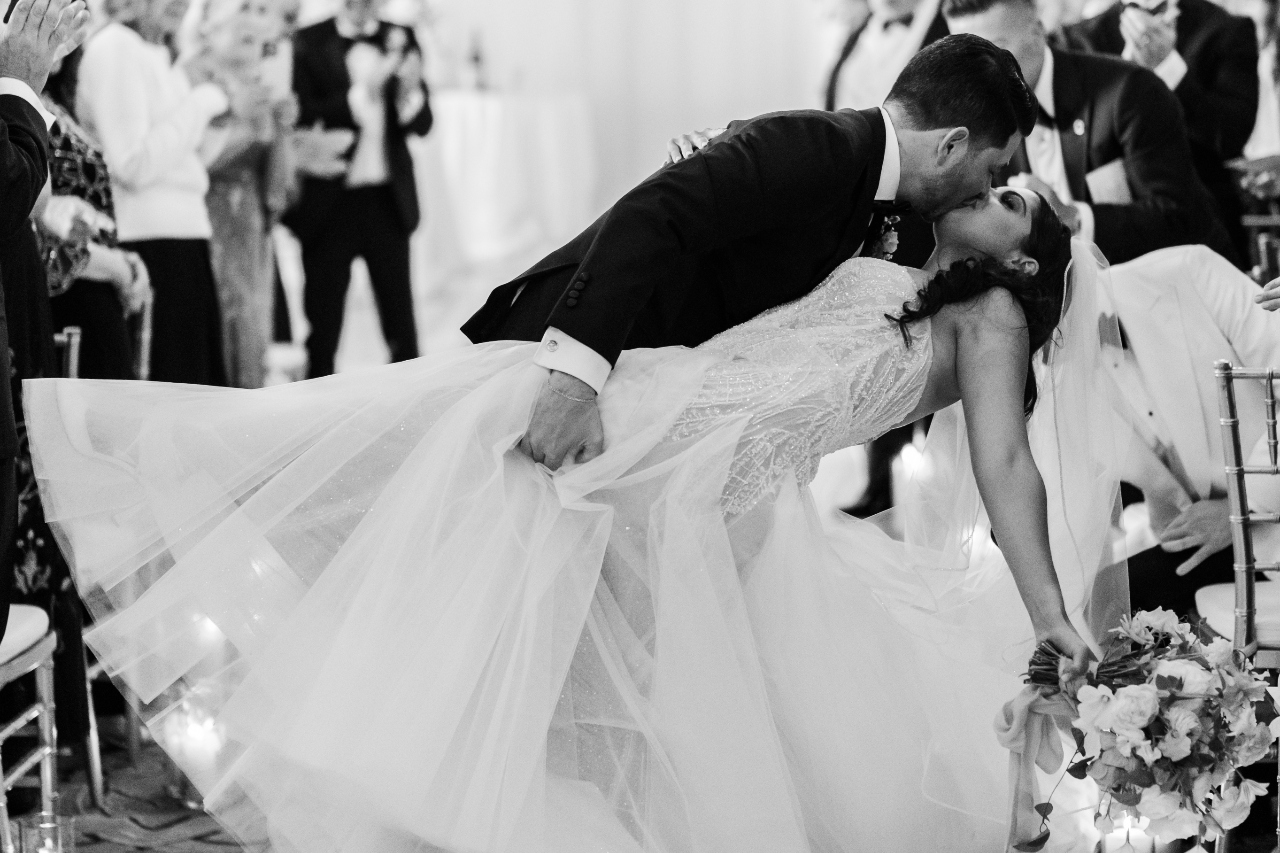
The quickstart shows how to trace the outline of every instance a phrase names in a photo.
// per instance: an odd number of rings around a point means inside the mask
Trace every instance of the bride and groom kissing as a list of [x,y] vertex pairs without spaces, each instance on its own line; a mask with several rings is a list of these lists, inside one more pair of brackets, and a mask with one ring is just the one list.
[[[97,624],[86,638],[101,661],[165,722],[173,708],[208,716],[229,741],[227,759],[193,771],[211,812],[245,842],[313,853],[527,853],[1003,850],[1008,830],[1006,760],[990,725],[1037,642],[1056,644],[1070,678],[1092,655],[1081,629],[1092,627],[1119,468],[1100,435],[1098,264],[1035,192],[990,187],[1036,119],[1035,102],[1011,54],[973,36],[948,36],[915,56],[880,110],[778,113],[735,125],[712,147],[645,180],[579,237],[494,294],[464,329],[478,345],[362,372],[256,391],[58,380],[29,381],[24,394],[42,500]],[[927,469],[897,540],[864,521],[820,519],[807,488],[822,456],[935,412]],[[903,201],[934,222],[939,249],[920,271],[861,256],[874,206]]]

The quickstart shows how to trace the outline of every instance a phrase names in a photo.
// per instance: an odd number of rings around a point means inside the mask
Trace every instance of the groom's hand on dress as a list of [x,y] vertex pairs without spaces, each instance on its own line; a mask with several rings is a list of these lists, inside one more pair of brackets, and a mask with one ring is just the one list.
[[553,370],[542,388],[536,401],[527,431],[518,447],[533,460],[554,471],[568,463],[586,463],[602,454],[604,447],[603,429],[595,392],[591,386],[568,374]]
[[1268,283],[1263,287],[1262,292],[1256,295],[1255,300],[1260,306],[1269,311],[1273,311],[1280,310],[1280,277]]
[[668,155],[664,165],[669,165],[686,159],[709,145],[712,140],[725,132],[728,128],[716,128],[692,132],[672,139],[668,144]]

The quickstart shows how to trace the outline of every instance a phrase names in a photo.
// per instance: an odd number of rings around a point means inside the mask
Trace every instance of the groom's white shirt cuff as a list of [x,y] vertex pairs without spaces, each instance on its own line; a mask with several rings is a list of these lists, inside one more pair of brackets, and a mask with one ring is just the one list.
[[[612,370],[610,363],[595,351],[558,329],[550,326],[545,333],[533,361],[540,366],[571,375],[587,384],[600,394]],[[887,111],[881,107],[886,132],[885,149],[875,200],[880,201],[891,201],[896,198],[901,178],[901,160],[896,130]],[[1092,212],[1087,216],[1092,235]]]
[[20,98],[25,101],[37,111],[45,122],[47,130],[51,128],[56,119],[50,111],[46,109],[41,101],[29,84],[16,78],[8,77],[0,77],[0,95],[12,95]]
[[599,394],[613,369],[607,359],[572,337],[553,327],[548,327],[533,361],[540,366],[571,375],[589,385]]

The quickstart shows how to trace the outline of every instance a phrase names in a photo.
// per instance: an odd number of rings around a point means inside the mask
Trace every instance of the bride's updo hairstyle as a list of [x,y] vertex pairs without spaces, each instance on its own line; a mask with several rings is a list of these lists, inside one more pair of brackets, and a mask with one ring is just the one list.
[[1049,342],[1061,318],[1065,297],[1065,277],[1071,258],[1071,233],[1042,196],[1022,250],[1039,263],[1037,273],[1029,275],[995,258],[967,259],[953,263],[949,269],[939,271],[918,293],[915,302],[904,303],[902,314],[885,316],[899,324],[904,338],[909,346],[908,324],[935,315],[946,305],[966,302],[996,287],[1004,288],[1016,299],[1026,318],[1030,343],[1027,378],[1024,393],[1024,411],[1029,416],[1035,407],[1038,393],[1031,362],[1037,352]]

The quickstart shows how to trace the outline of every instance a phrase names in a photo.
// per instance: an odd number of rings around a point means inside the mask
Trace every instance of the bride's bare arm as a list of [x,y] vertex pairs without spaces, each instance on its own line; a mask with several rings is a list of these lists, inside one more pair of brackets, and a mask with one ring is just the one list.
[[1073,670],[1082,671],[1091,652],[1069,622],[1050,551],[1045,487],[1031,452],[1023,410],[1023,399],[1029,343],[1023,313],[1011,295],[998,287],[958,310],[956,372],[965,414],[975,478],[996,537],[1033,624],[1038,642],[1051,641],[1073,661]]

